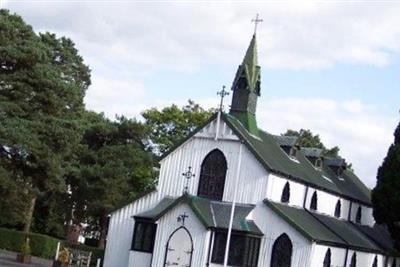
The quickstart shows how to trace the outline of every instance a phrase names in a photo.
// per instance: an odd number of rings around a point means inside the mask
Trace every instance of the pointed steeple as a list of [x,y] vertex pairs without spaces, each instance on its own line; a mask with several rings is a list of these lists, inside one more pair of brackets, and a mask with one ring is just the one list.
[[254,34],[249,45],[242,63],[238,68],[232,86],[233,95],[230,113],[240,120],[243,125],[247,128],[247,130],[253,134],[257,134],[258,130],[255,117],[257,102],[257,100],[260,95],[260,68],[258,65],[256,34]]

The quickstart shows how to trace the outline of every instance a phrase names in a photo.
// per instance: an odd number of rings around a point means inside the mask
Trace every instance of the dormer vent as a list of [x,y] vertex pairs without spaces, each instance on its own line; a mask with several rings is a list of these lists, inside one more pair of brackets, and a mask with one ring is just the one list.
[[311,163],[315,168],[320,169],[322,168],[322,162],[323,164],[322,155],[323,150],[319,148],[309,147],[303,147],[302,146],[301,151]]
[[346,164],[345,159],[341,158],[337,157],[339,158],[331,158],[325,159],[325,164],[329,166],[329,167],[336,175],[336,176],[340,177],[342,176],[344,171],[346,168]]

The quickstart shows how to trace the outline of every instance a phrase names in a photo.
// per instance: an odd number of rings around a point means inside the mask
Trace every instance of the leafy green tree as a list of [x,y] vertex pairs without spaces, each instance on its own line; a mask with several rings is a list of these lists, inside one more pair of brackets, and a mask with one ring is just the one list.
[[394,133],[394,143],[389,148],[386,156],[378,170],[376,187],[372,190],[373,215],[378,223],[382,223],[387,225],[392,235],[396,242],[396,246],[400,249],[400,173],[400,122]]
[[76,223],[86,222],[90,225],[88,231],[96,233],[99,240],[99,247],[104,247],[107,230],[108,214],[116,205],[128,200],[154,184],[155,172],[153,168],[153,154],[145,149],[145,142],[148,137],[147,128],[137,121],[128,119],[124,117],[118,117],[116,121],[110,121],[101,114],[87,112],[86,117],[85,129],[79,150],[77,150],[77,159],[75,168],[71,168],[67,175],[67,179],[71,192],[70,198],[73,205],[71,218]]
[[213,110],[206,110],[190,99],[187,104],[181,108],[174,104],[161,110],[154,108],[146,110],[142,114],[145,120],[145,124],[150,128],[150,140],[149,144],[155,154],[160,155],[172,148],[172,146],[185,137],[192,131],[207,121],[212,114]]
[[310,130],[306,129],[301,129],[298,131],[293,130],[289,129],[282,135],[289,136],[294,136],[299,137],[298,144],[299,146],[304,147],[313,147],[322,149],[325,156],[336,157],[337,157],[340,149],[336,146],[331,148],[327,148],[322,142],[319,135],[317,134],[313,134]]
[[90,72],[75,48],[72,41],[64,37],[58,38],[53,34],[37,34],[19,16],[11,14],[6,10],[0,10],[0,168],[7,173],[5,176],[9,184],[17,185],[14,193],[23,195],[29,199],[27,206],[24,210],[24,231],[29,232],[37,198],[49,192],[65,191],[65,184],[63,178],[64,168],[75,146],[80,140],[79,126],[76,121],[84,109],[83,97],[90,83]]

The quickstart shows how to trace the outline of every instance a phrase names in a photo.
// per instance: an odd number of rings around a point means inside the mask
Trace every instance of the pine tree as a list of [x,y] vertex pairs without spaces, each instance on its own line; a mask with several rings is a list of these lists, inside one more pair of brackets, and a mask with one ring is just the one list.
[[377,184],[372,193],[372,200],[374,209],[373,212],[375,218],[378,223],[387,225],[392,236],[396,242],[396,246],[400,248],[400,173],[400,122],[394,133],[394,143],[390,146],[386,156],[381,166],[379,167],[377,177]]
[[[53,33],[38,34],[17,15],[10,14],[7,10],[0,10],[0,168],[4,174],[3,178],[16,189],[8,194],[16,194],[28,198],[27,204],[23,211],[24,231],[29,233],[35,209],[36,199],[47,192],[65,191],[65,183],[63,179],[64,168],[75,146],[79,143],[81,136],[76,120],[84,109],[83,97],[90,83],[90,72],[75,48],[73,42],[66,38],[57,38]],[[5,203],[12,207],[14,203]],[[5,189],[0,184],[0,191]]]

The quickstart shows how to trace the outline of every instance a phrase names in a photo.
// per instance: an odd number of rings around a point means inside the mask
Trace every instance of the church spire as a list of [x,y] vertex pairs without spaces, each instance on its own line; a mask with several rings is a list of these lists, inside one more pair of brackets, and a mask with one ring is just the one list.
[[247,129],[247,130],[253,134],[257,134],[258,130],[255,117],[258,96],[260,96],[260,68],[258,65],[257,49],[256,34],[254,34],[249,45],[242,63],[238,68],[232,86],[233,95],[230,113],[231,114],[241,121],[241,122]]

